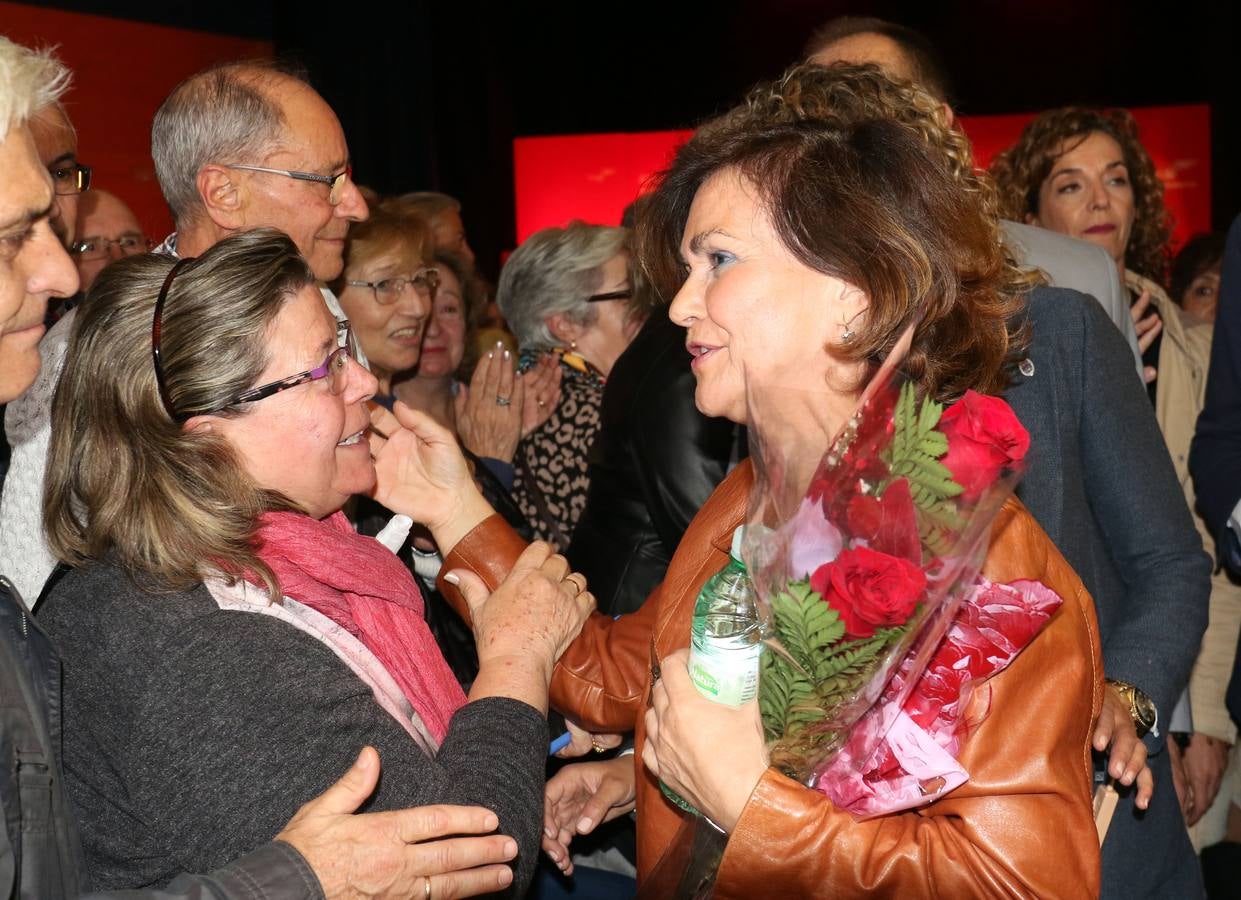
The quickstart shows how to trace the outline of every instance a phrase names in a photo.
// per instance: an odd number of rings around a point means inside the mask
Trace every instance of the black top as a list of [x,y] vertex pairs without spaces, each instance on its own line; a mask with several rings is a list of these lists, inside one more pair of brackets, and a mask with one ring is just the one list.
[[727,472],[736,452],[740,429],[728,420],[706,417],[695,408],[695,382],[685,344],[686,330],[672,323],[664,310],[655,310],[615,364],[606,383],[602,404],[600,429],[589,455],[590,484],[585,506],[566,555],[573,567],[585,575],[601,611],[613,615],[635,611],[663,578],[672,555],[692,518]]

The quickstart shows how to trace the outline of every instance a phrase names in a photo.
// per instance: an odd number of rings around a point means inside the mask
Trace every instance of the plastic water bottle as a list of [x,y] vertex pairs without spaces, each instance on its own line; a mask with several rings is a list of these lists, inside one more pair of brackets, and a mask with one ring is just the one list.
[[728,564],[704,584],[696,600],[691,627],[691,649],[688,667],[691,678],[698,689],[708,699],[731,706],[739,706],[757,696],[760,658],[763,646],[754,590],[740,553],[744,527],[740,527],[734,532]]

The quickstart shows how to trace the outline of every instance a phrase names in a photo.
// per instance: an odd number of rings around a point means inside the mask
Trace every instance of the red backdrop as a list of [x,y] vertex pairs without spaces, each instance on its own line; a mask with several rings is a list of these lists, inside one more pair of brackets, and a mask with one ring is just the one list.
[[[540,228],[563,224],[573,218],[608,224],[618,223],[624,207],[635,198],[651,175],[666,166],[675,148],[689,136],[689,130],[625,134],[603,134],[521,138],[514,141],[517,236],[519,242]],[[1209,108],[1204,104],[1133,109],[1144,145],[1154,160],[1166,190],[1166,203],[1175,221],[1174,240],[1178,245],[1193,233],[1210,229],[1210,133]],[[998,151],[1012,144],[1033,114],[962,117],[961,124],[974,143],[976,162],[985,167]]]
[[74,84],[65,98],[66,108],[78,132],[80,161],[93,167],[93,184],[117,194],[133,208],[149,237],[160,240],[171,230],[171,221],[156,182],[150,155],[150,126],[153,114],[171,89],[188,75],[214,63],[229,60],[272,56],[271,43],[97,16],[46,9],[0,1],[0,29],[11,40],[29,46],[57,45],[59,57],[74,71]]

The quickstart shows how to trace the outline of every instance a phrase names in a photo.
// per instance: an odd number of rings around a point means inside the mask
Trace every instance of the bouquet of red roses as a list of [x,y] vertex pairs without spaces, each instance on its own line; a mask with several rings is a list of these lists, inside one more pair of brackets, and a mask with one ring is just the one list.
[[[773,764],[863,817],[931,801],[965,780],[954,759],[965,722],[962,690],[1006,664],[1037,631],[1056,604],[1038,591],[1019,592],[1009,605],[1023,624],[1011,639],[993,628],[1006,653],[990,653],[987,666],[963,667],[970,679],[946,678],[940,663],[929,671],[938,681],[923,678],[928,663],[961,647],[944,639],[964,608],[983,609],[996,588],[978,578],[993,519],[1015,486],[1030,440],[1004,400],[971,392],[946,409],[896,376],[893,366],[885,366],[867,388],[860,406],[817,463],[806,485],[806,462],[763,435],[788,434],[757,422],[750,433],[756,476],[747,526],[745,557],[766,618],[768,651],[762,656],[760,706]],[[916,700],[919,716],[911,718],[905,707]]]

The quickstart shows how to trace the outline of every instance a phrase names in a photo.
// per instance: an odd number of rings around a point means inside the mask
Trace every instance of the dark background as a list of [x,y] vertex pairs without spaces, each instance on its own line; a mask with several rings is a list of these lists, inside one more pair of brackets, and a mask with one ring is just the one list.
[[384,193],[437,188],[462,199],[469,234],[485,270],[494,277],[499,253],[515,242],[510,140],[515,136],[682,128],[732,105],[754,81],[775,75],[797,58],[812,27],[836,14],[877,15],[918,28],[939,46],[952,76],[959,110],[968,114],[1030,111],[1074,103],[1137,106],[1207,101],[1212,107],[1213,220],[1222,229],[1241,208],[1241,145],[1235,123],[1241,112],[1236,3],[1185,2],[1144,5],[1115,0],[1016,2],[817,2],[782,0],[699,3],[607,3],[347,2],[314,7],[292,2],[210,3],[68,2],[49,4],[57,8],[269,40],[279,55],[297,58],[309,68],[312,81],[341,117],[359,180]]

